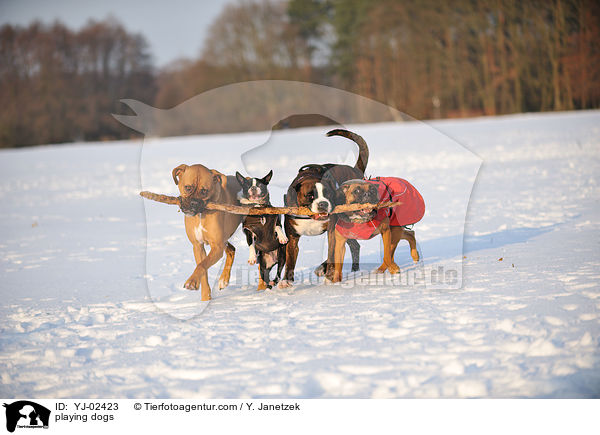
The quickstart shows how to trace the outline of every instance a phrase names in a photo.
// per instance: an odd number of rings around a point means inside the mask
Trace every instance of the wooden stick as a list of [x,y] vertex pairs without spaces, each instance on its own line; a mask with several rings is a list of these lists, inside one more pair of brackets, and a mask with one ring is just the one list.
[[140,196],[155,201],[167,204],[178,205],[180,204],[180,197],[177,197],[159,194],[147,191],[140,192]]
[[332,214],[339,214],[344,213],[361,210],[369,210],[373,209],[377,210],[383,208],[387,208],[399,206],[403,203],[401,202],[386,201],[381,203],[373,204],[368,203],[364,204],[344,204],[336,206],[332,212]]
[[258,207],[240,206],[224,204],[211,203],[207,203],[205,208],[212,210],[216,210],[235,214],[250,215],[280,214],[293,214],[310,216],[316,214],[306,207]]
[[[206,208],[210,210],[214,210],[243,215],[289,214],[303,216],[310,216],[318,214],[305,207],[253,207],[211,203],[207,203]],[[402,204],[401,202],[390,202],[388,201],[377,204],[345,204],[336,206],[330,214],[337,214],[360,210],[386,208],[398,206]],[[140,195],[145,198],[167,204],[180,205],[180,197],[169,196],[145,191],[141,191]]]

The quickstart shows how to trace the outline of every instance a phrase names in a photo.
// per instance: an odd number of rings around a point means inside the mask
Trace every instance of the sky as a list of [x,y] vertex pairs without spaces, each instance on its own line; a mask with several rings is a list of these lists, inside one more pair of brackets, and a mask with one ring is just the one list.
[[51,23],[58,19],[71,28],[80,29],[90,18],[101,20],[110,15],[116,17],[131,32],[142,33],[148,41],[156,66],[161,67],[176,59],[183,57],[198,57],[209,26],[222,10],[225,4],[236,0],[73,0],[0,0],[0,25],[8,23],[12,24],[27,25],[36,18],[45,23]]

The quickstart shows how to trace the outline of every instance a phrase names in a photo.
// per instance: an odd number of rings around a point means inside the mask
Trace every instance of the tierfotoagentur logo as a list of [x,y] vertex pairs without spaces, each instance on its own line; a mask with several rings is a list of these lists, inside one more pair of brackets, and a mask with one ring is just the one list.
[[10,404],[2,404],[6,409],[6,428],[10,433],[14,432],[16,428],[21,429],[36,429],[40,428],[47,429],[49,426],[49,420],[51,411],[45,407],[32,401],[21,400],[23,401],[17,401]]

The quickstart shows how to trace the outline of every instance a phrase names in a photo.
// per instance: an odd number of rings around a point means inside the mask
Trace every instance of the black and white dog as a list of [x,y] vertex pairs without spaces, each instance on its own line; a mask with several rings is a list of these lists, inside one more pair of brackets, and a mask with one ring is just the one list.
[[[312,216],[300,216],[286,215],[284,227],[289,241],[287,245],[286,266],[284,278],[279,285],[280,289],[293,286],[295,267],[299,250],[299,240],[301,236],[314,236],[322,234],[327,231],[328,237],[328,258],[314,272],[320,276],[333,273],[334,249],[334,231],[338,216],[330,214],[336,204],[336,192],[339,185],[348,180],[355,179],[363,179],[369,156],[369,149],[364,139],[357,134],[344,129],[335,129],[328,132],[326,136],[340,136],[350,139],[358,145],[359,151],[358,159],[354,167],[338,164],[311,164],[301,167],[296,177],[292,182],[284,198],[285,206],[304,206],[310,208],[316,214]],[[352,256],[352,271],[359,271],[359,261],[360,245],[356,240],[347,239]]]
[[[277,284],[280,278],[286,259],[286,244],[288,240],[282,229],[280,215],[247,215],[243,221],[243,230],[250,248],[248,264],[254,265],[258,260],[259,270],[259,279],[258,290],[263,290]],[[271,206],[267,187],[274,173],[270,171],[266,176],[260,179],[256,178],[246,178],[236,171],[236,177],[242,188],[238,195],[238,199],[241,204],[257,207],[264,206]],[[277,263],[277,270],[275,279],[271,281],[270,276],[271,269]]]

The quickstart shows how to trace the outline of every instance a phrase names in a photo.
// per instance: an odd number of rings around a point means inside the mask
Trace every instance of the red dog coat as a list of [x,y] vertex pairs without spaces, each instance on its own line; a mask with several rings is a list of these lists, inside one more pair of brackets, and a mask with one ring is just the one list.
[[373,220],[363,223],[355,223],[338,220],[336,228],[345,238],[352,239],[367,240],[373,237],[375,231],[386,216],[390,216],[390,226],[404,226],[413,224],[421,220],[425,212],[425,204],[422,197],[415,187],[405,180],[397,177],[378,177],[364,181],[378,185],[379,202],[389,201],[402,202],[402,204],[396,207],[379,209]]

